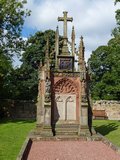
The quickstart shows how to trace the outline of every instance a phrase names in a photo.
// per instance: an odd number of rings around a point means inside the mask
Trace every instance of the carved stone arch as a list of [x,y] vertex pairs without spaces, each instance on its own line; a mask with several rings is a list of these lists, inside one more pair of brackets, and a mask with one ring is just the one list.
[[63,102],[63,98],[62,100],[60,96],[59,95],[56,99],[56,102]]
[[74,101],[70,95],[66,100],[66,102],[74,102]]
[[74,94],[78,93],[78,89],[76,84],[71,80],[67,78],[63,78],[61,79],[55,83],[54,88],[55,93],[65,93],[63,94],[69,93]]

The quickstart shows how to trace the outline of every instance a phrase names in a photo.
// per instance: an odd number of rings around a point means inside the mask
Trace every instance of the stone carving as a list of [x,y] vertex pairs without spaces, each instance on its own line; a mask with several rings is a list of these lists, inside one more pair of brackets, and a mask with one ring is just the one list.
[[51,81],[48,79],[46,79],[45,86],[45,102],[50,102],[51,100],[51,92],[50,94],[51,90]]
[[87,102],[86,87],[86,82],[84,81],[82,81],[82,86],[81,91],[82,95],[81,100],[82,98],[82,102],[85,102],[83,103]]
[[63,102],[63,101],[59,95],[56,99],[56,102]]
[[46,94],[45,97],[45,102],[47,103],[51,101],[51,96]]
[[45,88],[46,93],[50,93],[50,90],[51,86],[50,88],[51,84],[51,81],[48,79],[46,79],[46,83]]
[[84,95],[86,94],[86,82],[84,81],[82,81],[82,92],[81,90],[83,96]]
[[74,101],[70,95],[66,100],[66,102],[74,102]]
[[56,93],[70,93],[75,94],[77,91],[77,85],[76,87],[73,81],[66,78],[64,78],[62,79],[57,82],[56,83],[54,87],[55,94]]
[[82,95],[81,99],[82,97],[82,102],[85,102],[83,103],[87,102],[87,96],[86,95]]
[[68,52],[68,48],[67,41],[68,43],[67,32],[67,23],[68,21],[71,22],[73,21],[73,18],[71,17],[67,17],[67,12],[65,11],[63,12],[64,16],[62,17],[58,17],[58,21],[63,21],[64,23],[63,27],[64,25],[63,37],[63,43],[62,54],[66,54],[67,56]]
[[54,72],[54,74],[57,78],[57,76],[60,77],[81,77],[82,73],[81,73],[75,72],[77,73],[72,72],[68,73],[70,72],[64,73],[66,72],[62,73],[64,72],[58,73],[60,72]]

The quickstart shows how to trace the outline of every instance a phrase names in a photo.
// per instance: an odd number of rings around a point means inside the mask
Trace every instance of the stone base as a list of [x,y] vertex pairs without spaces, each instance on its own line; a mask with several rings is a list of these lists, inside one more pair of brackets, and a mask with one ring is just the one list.
[[88,128],[81,128],[80,131],[79,136],[86,136],[87,137],[91,136],[91,134]]
[[33,136],[37,137],[35,136],[46,137],[53,137],[53,135],[52,128],[49,126],[46,126],[42,127],[35,127],[37,128],[30,133],[30,137],[35,137]]
[[64,136],[62,135],[69,136],[77,136],[78,134],[78,126],[79,128],[78,124],[57,124],[55,127],[54,131],[54,135],[57,136]]
[[79,137],[87,137],[95,134],[95,131],[92,129],[91,129],[93,133],[94,134],[91,134],[87,126],[79,126],[79,124],[55,124],[57,125],[48,126],[47,125],[43,127],[43,126],[40,125],[40,126],[37,125],[36,129],[31,132],[30,137],[38,137],[36,136],[41,137],[76,137],[74,138]]

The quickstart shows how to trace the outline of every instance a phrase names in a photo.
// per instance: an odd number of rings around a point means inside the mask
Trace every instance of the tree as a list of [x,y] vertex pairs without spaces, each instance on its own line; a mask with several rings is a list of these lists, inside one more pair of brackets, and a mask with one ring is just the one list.
[[12,90],[9,89],[12,88],[12,83],[11,85],[10,81],[12,78],[12,74],[14,70],[12,64],[12,55],[22,50],[24,45],[23,41],[21,37],[21,33],[24,22],[25,17],[30,15],[30,11],[24,8],[24,5],[28,2],[25,0],[0,0],[0,98],[10,98]]
[[[112,33],[115,37],[119,35],[120,35],[120,9],[117,9],[116,12],[116,17],[115,15],[117,25],[114,29]],[[116,6],[118,2],[119,4],[120,0],[115,0],[115,4]]]
[[120,38],[116,37],[117,38],[114,38],[109,41],[107,46],[102,46],[98,47],[95,51],[93,51],[91,56],[89,60],[88,61],[90,67],[92,80],[91,85],[91,91],[93,99],[98,99],[119,100],[120,94],[120,78],[119,80],[120,74]]
[[21,50],[23,43],[22,43],[23,41],[21,37],[21,33],[24,22],[25,17],[29,15],[30,15],[30,11],[24,9],[24,4],[28,2],[25,0],[20,0],[22,1],[16,0],[0,0],[0,47],[4,54],[10,55],[14,52],[13,51],[17,52],[17,51]]
[[[91,56],[88,61],[89,67],[91,74],[92,81],[91,82],[91,92],[93,99],[104,99],[111,100],[109,99],[115,100],[119,100],[120,94],[120,53],[120,10],[119,8],[116,12],[116,20],[117,24],[112,33],[113,37],[114,36],[110,41],[109,39],[108,45],[99,47],[94,51],[93,51]],[[120,0],[115,0],[115,6],[119,1],[120,3]]]
[[9,76],[9,75],[12,70],[12,62],[10,58],[9,59],[6,55],[5,56],[1,50],[0,55],[0,98],[2,98],[6,97],[7,93],[5,88],[6,82],[6,77]]
[[[17,69],[12,73],[14,78],[12,78],[10,79],[13,93],[12,96],[15,99],[30,99],[34,100],[37,98],[38,90],[38,68],[40,61],[43,62],[44,60],[46,47],[46,43],[48,36],[49,38],[49,52],[52,53],[55,45],[55,32],[51,30],[48,30],[44,32],[39,32],[35,33],[35,35],[29,37],[26,43],[26,47],[21,60],[23,62],[20,68]],[[49,55],[50,57],[53,56],[53,60],[54,58],[54,53],[53,55]]]
[[25,51],[22,57],[22,60],[21,60],[23,63],[22,67],[25,66],[23,67],[27,66],[31,66],[35,68],[36,69],[37,69],[40,61],[44,61],[46,46],[47,37],[49,40],[49,51],[50,53],[54,50],[55,46],[55,32],[51,30],[47,30],[44,32],[40,32],[34,33],[36,34],[32,36],[27,40],[26,47]]

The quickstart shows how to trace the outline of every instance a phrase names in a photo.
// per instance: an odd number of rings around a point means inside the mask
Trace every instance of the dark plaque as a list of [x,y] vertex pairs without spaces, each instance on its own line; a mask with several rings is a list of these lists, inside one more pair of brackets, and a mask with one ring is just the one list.
[[60,58],[59,61],[60,59],[59,64],[59,68],[65,70],[63,69],[68,70],[72,70],[72,66],[73,66],[72,62],[72,58]]

